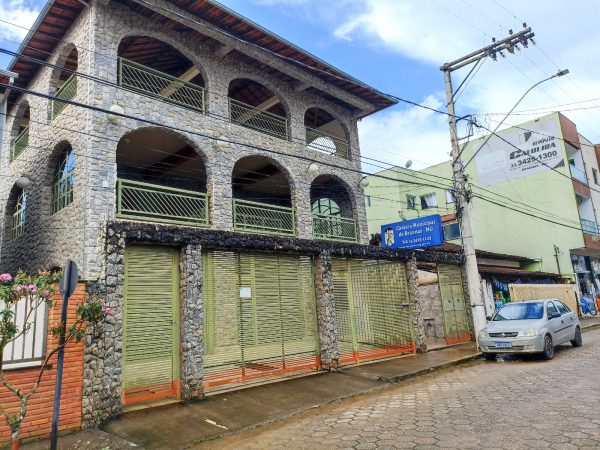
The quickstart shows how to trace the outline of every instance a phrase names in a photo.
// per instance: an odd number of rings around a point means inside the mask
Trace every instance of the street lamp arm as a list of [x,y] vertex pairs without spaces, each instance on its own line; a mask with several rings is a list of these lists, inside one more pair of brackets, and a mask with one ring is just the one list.
[[551,79],[565,75],[569,73],[568,69],[559,70],[559,71],[551,76],[539,81],[533,85],[528,89],[525,92],[513,106],[510,110],[502,119],[493,131],[486,138],[482,145],[476,150],[468,161],[464,164],[463,168],[466,168],[479,152],[496,133],[505,121],[527,95],[531,91],[539,85]]

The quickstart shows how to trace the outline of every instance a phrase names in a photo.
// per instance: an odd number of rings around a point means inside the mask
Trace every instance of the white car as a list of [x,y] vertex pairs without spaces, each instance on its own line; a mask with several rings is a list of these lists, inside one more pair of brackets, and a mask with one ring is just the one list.
[[488,317],[488,324],[479,332],[478,343],[485,359],[490,360],[495,360],[498,353],[508,354],[527,353],[541,353],[545,359],[553,359],[555,347],[568,341],[575,347],[580,347],[582,343],[581,329],[578,317],[564,303],[557,299],[545,299],[504,304],[492,317]]

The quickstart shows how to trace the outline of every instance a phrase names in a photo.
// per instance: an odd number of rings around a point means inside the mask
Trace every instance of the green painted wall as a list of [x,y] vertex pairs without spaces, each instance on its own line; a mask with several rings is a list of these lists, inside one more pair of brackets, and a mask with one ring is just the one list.
[[[531,258],[541,258],[541,263],[527,269],[558,273],[559,271],[554,251],[554,244],[560,248],[559,258],[560,272],[566,275],[573,273],[569,249],[585,247],[580,226],[578,209],[566,158],[566,149],[562,140],[555,140],[556,148],[563,156],[565,163],[555,169],[569,177],[562,176],[550,169],[521,178],[497,183],[482,189],[475,158],[466,169],[474,194],[487,197],[498,203],[522,210],[529,214],[544,216],[546,220],[534,217],[499,206],[476,197],[471,201],[471,209],[476,249]],[[371,176],[364,194],[370,197],[370,206],[367,198],[367,215],[370,234],[380,232],[381,225],[425,215],[454,213],[454,205],[446,203],[445,188],[451,187],[451,181],[436,177],[451,178],[451,167],[449,161],[414,173],[404,169],[395,169],[383,171],[378,174],[394,179],[390,180]],[[419,197],[432,192],[436,193],[438,207],[424,210],[420,208]],[[558,114],[552,114],[519,126],[526,129],[547,121],[555,121],[559,131]],[[463,154],[463,161],[468,161],[477,145],[482,143],[484,138],[469,143]],[[417,196],[417,210],[407,209],[406,194]],[[551,223],[550,220],[570,225],[574,228]],[[507,135],[516,131],[509,129],[498,134]],[[415,182],[438,186],[415,186]]]

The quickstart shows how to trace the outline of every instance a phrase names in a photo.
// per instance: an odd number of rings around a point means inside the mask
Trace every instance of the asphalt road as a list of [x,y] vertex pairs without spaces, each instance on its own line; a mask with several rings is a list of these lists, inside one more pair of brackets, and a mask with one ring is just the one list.
[[198,448],[245,448],[268,449],[349,448],[358,449],[391,448],[433,449],[446,448],[511,449],[544,448],[561,449],[600,448],[600,328],[583,334],[584,346],[577,349],[565,344],[558,349],[553,361],[543,361],[537,358],[511,358],[495,362],[479,362],[453,370],[416,379],[367,396],[341,402],[273,424],[207,443]]

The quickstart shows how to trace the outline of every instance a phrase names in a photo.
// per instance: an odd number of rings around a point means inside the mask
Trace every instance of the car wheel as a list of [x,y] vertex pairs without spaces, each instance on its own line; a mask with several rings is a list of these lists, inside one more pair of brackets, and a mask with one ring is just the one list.
[[581,331],[580,327],[577,326],[575,330],[574,339],[570,341],[573,347],[581,347],[583,343],[582,338]]
[[544,338],[544,344],[543,355],[544,359],[549,360],[551,360],[554,356],[555,351],[552,339],[550,335],[546,335]]
[[496,354],[494,353],[483,353],[483,356],[485,360],[490,361],[496,361]]

